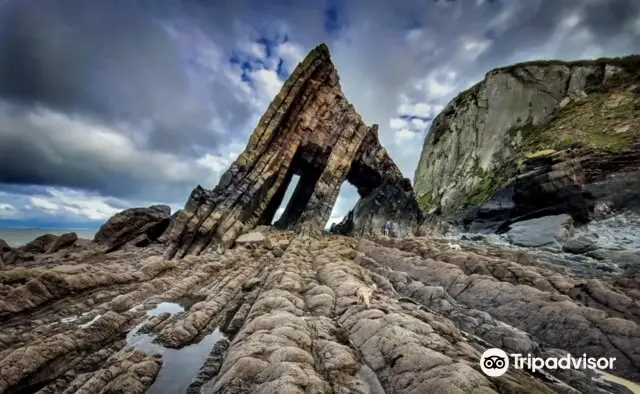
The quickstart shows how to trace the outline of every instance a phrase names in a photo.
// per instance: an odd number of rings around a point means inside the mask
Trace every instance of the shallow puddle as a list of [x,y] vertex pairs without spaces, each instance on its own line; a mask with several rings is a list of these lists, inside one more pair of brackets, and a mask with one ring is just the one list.
[[363,365],[360,369],[356,375],[359,380],[357,385],[360,390],[364,393],[375,394],[385,394],[385,392],[375,373],[369,366]]
[[147,318],[132,329],[127,335],[126,339],[128,346],[141,350],[150,355],[155,354],[162,355],[163,364],[156,379],[147,392],[157,394],[180,393],[184,392],[198,374],[199,370],[206,360],[215,343],[223,338],[223,334],[217,330],[207,335],[198,342],[180,349],[174,349],[166,348],[159,344],[153,343],[156,335],[144,334],[138,334],[138,330],[151,318],[165,312],[173,314],[185,311],[184,307],[174,302],[162,302],[153,309],[147,312]]
[[147,315],[151,317],[159,315],[166,312],[173,314],[177,313],[182,312],[186,309],[179,304],[174,302],[162,302],[151,310],[147,312]]
[[603,380],[621,385],[625,387],[635,394],[640,394],[640,385],[638,384],[620,377],[598,370],[597,373],[601,376]]
[[178,304],[184,308],[184,310],[189,310],[194,304],[205,300],[207,296],[205,295],[185,295],[187,296],[178,297],[172,301]]

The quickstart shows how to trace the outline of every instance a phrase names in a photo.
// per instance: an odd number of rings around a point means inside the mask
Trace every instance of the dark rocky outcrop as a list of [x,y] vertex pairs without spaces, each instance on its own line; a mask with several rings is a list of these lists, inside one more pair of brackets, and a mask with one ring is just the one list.
[[472,230],[498,229],[506,226],[510,222],[549,215],[569,214],[579,223],[585,223],[594,218],[600,218],[613,211],[629,209],[637,210],[640,206],[640,140],[617,152],[603,153],[578,148],[561,151],[548,150],[526,160],[506,186],[500,189],[484,204],[469,211],[462,222]]
[[[403,182],[403,175],[378,140],[377,125],[367,126],[342,92],[337,72],[330,58],[328,48],[323,44],[312,50],[293,72],[269,107],[252,134],[244,151],[224,174],[214,190],[205,190],[199,186],[194,189],[183,210],[178,214],[170,236],[166,257],[181,256],[230,247],[239,235],[257,226],[271,224],[293,175],[299,175],[300,179],[290,200],[275,226],[284,229],[292,228],[303,234],[318,236],[322,233],[343,182],[347,181],[354,185],[362,198],[367,198],[386,181],[388,185]],[[402,214],[407,217],[420,215],[415,205],[402,204],[413,211]],[[407,224],[407,231],[415,231],[416,226]]]
[[596,246],[594,242],[586,238],[582,237],[571,239],[564,243],[562,249],[564,252],[576,254],[582,254],[596,249]]
[[490,71],[481,82],[454,98],[436,118],[428,134],[415,177],[415,191],[423,209],[437,211],[448,217],[460,217],[468,208],[475,207],[466,216],[466,222],[477,229],[494,229],[503,222],[523,216],[529,218],[568,213],[579,223],[600,215],[600,206],[615,210],[640,208],[640,96],[640,56],[572,62],[549,61],[524,63]]
[[46,252],[49,248],[58,238],[58,236],[53,234],[45,234],[38,237],[24,246],[17,248],[26,253],[31,253],[35,254],[42,253]]
[[420,232],[420,227],[424,221],[424,215],[421,213],[414,195],[410,180],[405,178],[399,182],[386,180],[369,194],[358,201],[354,209],[347,214],[341,223],[335,224],[330,231],[336,234],[350,235],[381,234],[383,225],[389,220],[393,225],[393,235],[398,236],[414,235]]
[[113,251],[130,242],[142,246],[146,245],[158,239],[170,224],[170,216],[171,210],[169,206],[165,205],[156,205],[146,208],[133,208],[125,210],[113,216],[104,224],[100,228],[94,237],[94,241],[104,245],[107,252]]
[[178,210],[171,215],[169,224],[164,231],[156,241],[160,243],[165,243],[169,241],[169,238],[174,225],[175,225],[176,219],[180,213],[181,211],[182,210]]
[[78,236],[74,231],[69,233],[65,233],[57,237],[49,246],[46,251],[47,254],[51,254],[70,247],[78,240]]
[[11,265],[14,265],[29,261],[33,261],[33,255],[17,248],[13,248],[7,244],[4,240],[0,239],[0,263]]

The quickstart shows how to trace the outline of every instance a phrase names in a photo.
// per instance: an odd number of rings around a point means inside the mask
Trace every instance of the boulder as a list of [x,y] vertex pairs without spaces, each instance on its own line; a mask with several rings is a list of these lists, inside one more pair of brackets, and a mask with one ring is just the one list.
[[600,260],[601,261],[609,259],[609,254],[606,250],[600,249],[594,249],[596,250],[591,250],[586,252],[585,255],[596,260]]
[[100,228],[94,237],[94,241],[104,245],[107,253],[118,249],[130,242],[136,240],[140,240],[140,236],[145,235],[152,242],[158,239],[170,224],[170,216],[171,210],[169,206],[165,205],[156,205],[146,208],[133,208],[125,210],[113,216],[104,224]]
[[20,250],[27,253],[38,254],[45,253],[58,238],[58,236],[51,234],[45,234],[36,238],[30,242],[23,246],[18,248]]
[[77,235],[74,231],[69,233],[65,233],[58,237],[53,242],[49,247],[45,253],[49,254],[55,253],[61,250],[69,247],[73,245],[78,239]]
[[288,247],[290,242],[286,239],[280,239],[274,243],[274,248],[277,247],[279,247],[282,251],[286,251]]
[[284,255],[284,251],[279,247],[278,246],[274,246],[272,250],[273,255],[276,257],[280,257]]
[[244,283],[242,287],[243,291],[250,291],[254,288],[259,285],[263,282],[260,278],[255,277],[248,280]]
[[143,247],[147,246],[152,243],[152,241],[147,234],[141,234],[132,241],[131,242],[134,246],[139,247]]
[[18,249],[10,247],[4,240],[0,239],[0,258],[3,262],[3,264],[12,265],[19,264],[26,261],[33,261],[34,259],[33,255],[29,253],[26,253]]
[[0,239],[0,259],[2,259],[5,264],[13,264],[17,258],[17,254],[14,250],[14,249],[9,246],[4,240]]
[[627,251],[615,253],[611,255],[613,264],[614,263],[617,265],[628,275],[635,275],[640,274],[640,250],[636,251]]
[[596,249],[595,243],[589,239],[584,237],[580,237],[578,238],[570,239],[561,247],[564,252],[575,254],[582,254]]
[[252,246],[267,246],[267,238],[260,232],[253,232],[245,233],[236,239],[236,245],[241,247]]
[[573,227],[573,220],[570,215],[562,214],[521,221],[511,224],[506,234],[509,240],[515,245],[529,247],[537,247],[552,244],[566,240],[571,234]]

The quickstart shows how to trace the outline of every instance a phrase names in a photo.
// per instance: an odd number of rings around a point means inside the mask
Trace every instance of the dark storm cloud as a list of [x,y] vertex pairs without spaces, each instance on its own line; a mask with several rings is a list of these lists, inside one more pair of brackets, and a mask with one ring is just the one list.
[[[495,27],[499,34],[499,45],[493,45],[478,59],[481,67],[486,69],[496,67],[496,63],[512,62],[513,56],[556,40],[560,48],[557,52],[548,56],[569,59],[580,57],[580,51],[584,48],[571,41],[580,29],[592,35],[591,43],[598,46],[607,46],[608,55],[623,55],[639,49],[638,45],[628,46],[627,39],[638,38],[638,33],[631,30],[640,15],[640,2],[633,0],[597,1],[567,0],[563,1],[547,0],[532,0],[524,7],[513,8],[513,12],[508,16],[505,28]],[[562,23],[572,17],[577,18],[577,26],[567,30],[564,37],[557,35]],[[623,47],[616,47],[616,43],[624,42]],[[492,30],[489,34],[496,33]]]
[[8,190],[16,186],[20,187],[23,193],[29,194],[29,185],[43,185],[91,190],[106,196],[137,199],[155,199],[169,202],[182,200],[197,182],[208,182],[212,175],[211,171],[186,160],[180,156],[154,151],[137,149],[131,139],[118,133],[122,129],[112,130],[89,119],[68,116],[54,111],[41,109],[29,110],[0,102],[0,134],[2,142],[0,146],[0,189]]
[[30,107],[38,103],[64,112],[87,114],[106,122],[126,119],[133,122],[145,121],[151,128],[145,141],[151,148],[186,151],[192,143],[214,145],[220,137],[208,128],[211,113],[202,100],[192,94],[189,79],[176,46],[161,25],[135,1],[61,0],[36,1],[30,0],[10,0],[3,4],[0,13],[0,97]]

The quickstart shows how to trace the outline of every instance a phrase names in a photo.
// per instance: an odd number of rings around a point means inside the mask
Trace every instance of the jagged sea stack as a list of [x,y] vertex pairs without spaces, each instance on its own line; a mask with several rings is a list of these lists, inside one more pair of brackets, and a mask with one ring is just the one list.
[[[194,189],[181,213],[177,217],[165,256],[169,258],[200,253],[204,250],[230,246],[239,235],[256,226],[270,225],[294,174],[301,178],[279,222],[278,227],[294,228],[302,234],[317,235],[322,232],[337,198],[341,185],[345,180],[356,186],[361,197],[367,197],[384,182],[400,186],[403,175],[378,140],[377,125],[367,126],[342,92],[337,72],[331,60],[327,46],[323,44],[311,51],[292,73],[259,122],[243,152],[221,178],[219,184],[212,190],[206,190],[199,186]],[[409,216],[413,219],[403,222],[415,233],[421,217],[416,203],[415,210]],[[415,202],[412,189],[405,195]]]

